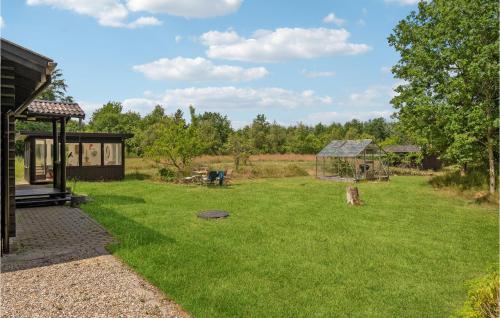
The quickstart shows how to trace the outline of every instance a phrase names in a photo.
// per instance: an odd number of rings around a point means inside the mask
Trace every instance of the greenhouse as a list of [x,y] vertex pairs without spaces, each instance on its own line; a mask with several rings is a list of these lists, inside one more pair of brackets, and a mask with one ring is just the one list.
[[361,140],[334,140],[316,155],[316,178],[343,181],[380,180],[389,180],[389,173],[387,167],[384,161],[385,153],[376,143],[369,139]]

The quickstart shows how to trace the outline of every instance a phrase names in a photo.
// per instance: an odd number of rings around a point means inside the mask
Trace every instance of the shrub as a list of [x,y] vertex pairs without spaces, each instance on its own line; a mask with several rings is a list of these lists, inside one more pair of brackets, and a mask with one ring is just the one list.
[[285,177],[302,176],[308,176],[308,172],[306,170],[299,166],[294,164],[289,164],[284,167],[285,173]]
[[247,167],[240,167],[240,170],[238,172],[239,175],[244,176],[255,178],[273,178],[286,177],[307,176],[308,172],[300,166],[293,164],[289,164],[287,165],[258,165]]
[[500,316],[499,305],[500,298],[499,297],[499,276],[497,271],[496,273],[490,274],[472,282],[471,287],[468,293],[468,298],[465,303],[459,314],[460,317],[467,318],[494,318]]
[[430,181],[431,185],[438,188],[447,187],[453,187],[457,188],[461,190],[465,190],[477,188],[482,188],[486,186],[487,178],[486,174],[480,170],[469,170],[466,174],[462,176],[459,171],[450,171],[443,175],[433,177]]
[[175,180],[176,176],[175,172],[171,169],[167,168],[160,168],[159,171],[160,179],[164,181],[171,182]]

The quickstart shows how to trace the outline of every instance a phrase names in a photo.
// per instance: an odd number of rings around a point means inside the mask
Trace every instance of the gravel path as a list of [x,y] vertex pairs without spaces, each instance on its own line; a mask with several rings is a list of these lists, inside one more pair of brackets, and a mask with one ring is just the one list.
[[[79,210],[65,207],[17,209],[18,235],[15,241],[14,252],[2,258],[1,289],[1,317],[184,317],[189,317],[179,306],[165,298],[161,292],[140,277],[119,260],[106,252],[102,245],[109,243],[110,238],[104,229]],[[61,219],[65,221],[57,223]]]

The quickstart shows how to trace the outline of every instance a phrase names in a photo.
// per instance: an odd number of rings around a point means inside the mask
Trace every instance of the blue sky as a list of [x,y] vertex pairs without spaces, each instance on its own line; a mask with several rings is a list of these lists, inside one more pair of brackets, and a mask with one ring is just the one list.
[[396,82],[388,70],[399,58],[386,40],[395,24],[416,7],[416,0],[368,0],[364,1],[302,0],[101,0],[24,0],[2,2],[1,36],[54,59],[62,70],[69,85],[69,93],[83,106],[89,117],[93,110],[109,100],[122,101],[125,108],[146,114],[159,102],[170,112],[193,104],[199,111],[217,111],[228,115],[236,128],[248,123],[259,113],[264,113],[270,119],[286,125],[301,121],[308,124],[342,122],[355,118],[363,120],[381,116],[389,118],[392,111],[390,101]]

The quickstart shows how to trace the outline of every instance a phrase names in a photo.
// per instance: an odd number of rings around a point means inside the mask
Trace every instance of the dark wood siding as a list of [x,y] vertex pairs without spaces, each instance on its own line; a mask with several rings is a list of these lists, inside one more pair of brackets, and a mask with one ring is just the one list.
[[122,180],[124,177],[123,170],[123,166],[90,166],[76,167],[72,166],[66,168],[67,178],[69,180],[76,178],[77,180],[92,181]]
[[2,59],[1,64],[1,108],[0,112],[1,116],[1,132],[0,136],[1,140],[0,154],[2,183],[1,188],[1,195],[2,217],[1,221],[3,246],[1,251],[8,252],[9,236],[15,236],[16,233],[15,228],[15,122],[13,117],[9,113],[15,106],[15,69],[12,63]]
[[9,180],[9,236],[13,237],[16,236],[16,231],[15,206],[15,120],[13,116],[9,116],[9,124],[8,133],[9,139],[8,143],[9,159],[9,172],[8,176]]

